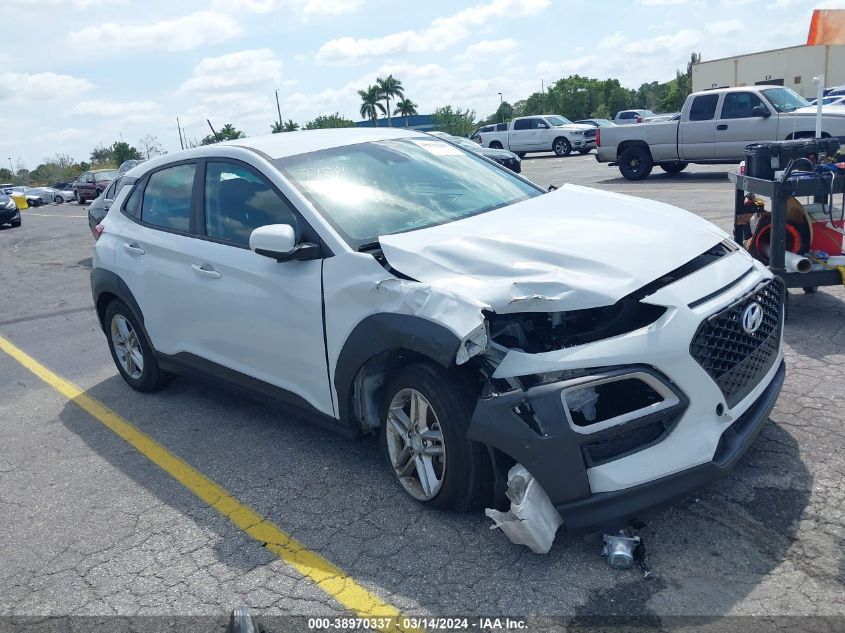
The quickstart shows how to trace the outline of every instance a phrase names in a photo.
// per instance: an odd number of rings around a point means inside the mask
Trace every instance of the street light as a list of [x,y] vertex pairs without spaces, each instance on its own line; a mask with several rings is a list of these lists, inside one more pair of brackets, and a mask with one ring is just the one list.
[[279,89],[276,89],[275,92],[276,100],[277,104],[277,108],[279,120],[279,125],[281,129],[282,126],[282,117],[280,109],[279,100],[279,94],[278,96]]
[[504,114],[502,106],[503,106],[503,96],[501,92],[498,92],[498,96],[500,97],[500,109],[499,107],[501,118],[501,122],[504,123]]
[[12,175],[12,179],[14,179],[14,170],[11,157],[8,157],[8,159],[10,166],[10,171]]

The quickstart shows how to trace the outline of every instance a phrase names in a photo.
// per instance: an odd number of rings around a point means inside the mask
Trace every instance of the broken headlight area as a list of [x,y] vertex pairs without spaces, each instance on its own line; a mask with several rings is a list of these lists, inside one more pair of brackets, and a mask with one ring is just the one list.
[[631,295],[610,306],[561,312],[539,313],[489,314],[491,340],[507,348],[519,350],[528,353],[541,353],[589,343],[631,332],[656,322],[666,311],[665,307],[642,303]]

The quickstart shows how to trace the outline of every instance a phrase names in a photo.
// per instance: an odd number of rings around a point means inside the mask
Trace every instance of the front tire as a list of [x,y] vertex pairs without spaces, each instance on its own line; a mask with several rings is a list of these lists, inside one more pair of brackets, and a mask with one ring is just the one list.
[[21,227],[22,223],[22,221],[20,220],[14,220],[10,222],[11,227],[16,228],[17,228]]
[[115,299],[107,307],[104,319],[109,346],[113,360],[120,374],[130,387],[139,391],[146,392],[156,391],[168,382],[171,375],[161,370],[154,352],[137,320],[127,306],[119,300]]
[[414,364],[398,372],[385,391],[381,417],[380,443],[389,465],[402,487],[409,495],[428,506],[459,511],[478,507],[486,501],[490,489],[489,462],[482,446],[467,439],[466,435],[473,409],[473,401],[462,381],[446,375],[446,371],[430,364]]
[[639,146],[634,146],[625,149],[619,158],[618,163],[619,169],[622,176],[631,181],[637,181],[645,179],[651,172],[654,165],[650,152],[647,147]]
[[489,147],[492,149],[503,149],[503,147],[501,143],[497,141],[494,141],[490,143]]
[[56,195],[53,200],[54,203],[57,204],[63,203],[64,201],[62,197],[58,195]]
[[565,157],[570,155],[572,150],[571,144],[567,138],[560,137],[554,140],[553,146],[553,150],[556,155],[561,157]]
[[682,161],[676,161],[678,162],[661,163],[660,165],[661,169],[667,173],[672,174],[676,174],[682,172],[690,164]]

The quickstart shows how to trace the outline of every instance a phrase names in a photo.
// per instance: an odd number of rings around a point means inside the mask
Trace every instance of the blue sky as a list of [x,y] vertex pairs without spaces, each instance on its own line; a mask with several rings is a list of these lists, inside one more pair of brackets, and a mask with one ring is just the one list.
[[472,2],[433,0],[223,0],[1,0],[0,15],[5,27],[0,57],[0,158],[32,169],[45,158],[62,152],[83,161],[95,145],[122,139],[134,144],[144,135],[153,134],[170,152],[179,148],[175,119],[178,115],[190,138],[207,134],[206,116],[217,126],[230,122],[250,135],[265,134],[277,116],[274,91],[278,88],[283,118],[304,122],[317,115],[336,111],[359,120],[357,90],[390,72],[403,81],[407,94],[424,113],[446,104],[474,109],[481,117],[496,110],[499,91],[512,103],[562,76],[577,73],[601,78],[615,77],[628,87],[671,78],[693,50],[703,52],[704,59],[798,44],[805,40],[812,8],[845,8],[845,1],[769,0],[476,0]]

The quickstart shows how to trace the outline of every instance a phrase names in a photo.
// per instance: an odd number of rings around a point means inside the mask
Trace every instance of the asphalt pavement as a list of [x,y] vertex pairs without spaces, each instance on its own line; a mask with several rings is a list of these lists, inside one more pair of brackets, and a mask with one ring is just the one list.
[[[811,296],[793,292],[785,339],[788,374],[784,391],[761,437],[732,476],[639,525],[653,573],[612,571],[600,557],[601,535],[570,537],[561,530],[549,555],[540,556],[509,542],[482,513],[456,514],[424,509],[403,492],[384,464],[373,439],[352,442],[306,422],[296,411],[253,401],[187,377],[156,394],[136,394],[118,377],[92,308],[88,277],[93,243],[83,207],[70,202],[24,211],[22,228],[0,227],[0,335],[29,357],[116,414],[297,542],[310,554],[341,569],[349,586],[404,614],[443,616],[562,616],[576,623],[589,616],[636,615],[657,630],[677,616],[845,616],[845,432],[845,291],[828,287]],[[242,604],[264,615],[344,616],[357,608],[310,569],[292,564],[202,498],[62,392],[0,350],[0,616],[219,616]],[[523,161],[524,175],[542,185],[571,183],[656,199],[686,208],[728,229],[732,218],[733,191],[722,168],[694,167],[679,175],[656,174],[638,184],[623,180],[616,169],[597,164],[592,155],[561,158],[541,154]],[[794,631],[797,620],[782,620]]]

